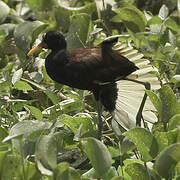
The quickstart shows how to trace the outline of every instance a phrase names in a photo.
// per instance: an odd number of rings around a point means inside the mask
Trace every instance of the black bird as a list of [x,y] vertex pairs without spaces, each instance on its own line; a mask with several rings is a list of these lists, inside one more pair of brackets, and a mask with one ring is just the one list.
[[46,48],[51,49],[50,53],[47,57],[45,61],[45,65],[47,73],[53,80],[59,83],[70,86],[70,87],[84,90],[88,90],[92,92],[96,100],[96,101],[100,101],[107,111],[111,112],[115,110],[115,106],[117,97],[117,90],[118,92],[116,81],[124,78],[138,69],[138,67],[132,62],[118,52],[112,49],[112,46],[117,42],[118,38],[115,38],[106,40],[96,47],[84,48],[80,48],[71,50],[67,50],[67,45],[66,41],[64,37],[60,32],[56,31],[50,31],[43,35],[42,42],[28,52],[28,55],[32,55],[34,53],[40,48]]

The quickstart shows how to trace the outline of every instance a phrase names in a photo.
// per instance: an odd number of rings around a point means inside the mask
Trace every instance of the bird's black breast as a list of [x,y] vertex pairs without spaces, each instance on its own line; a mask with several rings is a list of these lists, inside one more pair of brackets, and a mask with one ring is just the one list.
[[66,53],[66,51],[60,51],[56,53],[54,52],[50,53],[46,59],[45,64],[46,70],[51,79],[59,83],[70,86],[71,87],[86,90],[91,90],[93,86],[92,79],[88,74],[86,65],[84,64],[86,63],[77,62],[69,57]]

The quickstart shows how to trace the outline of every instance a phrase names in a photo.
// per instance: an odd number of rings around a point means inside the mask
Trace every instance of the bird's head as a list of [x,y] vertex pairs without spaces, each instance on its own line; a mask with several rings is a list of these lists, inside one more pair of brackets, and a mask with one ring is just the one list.
[[66,41],[64,37],[60,32],[56,31],[50,31],[48,32],[42,36],[42,40],[40,44],[39,44],[33,48],[28,52],[28,55],[32,55],[33,54],[40,49],[44,48],[49,49],[51,49],[53,51],[61,50],[62,49],[66,49],[67,43],[66,45]]

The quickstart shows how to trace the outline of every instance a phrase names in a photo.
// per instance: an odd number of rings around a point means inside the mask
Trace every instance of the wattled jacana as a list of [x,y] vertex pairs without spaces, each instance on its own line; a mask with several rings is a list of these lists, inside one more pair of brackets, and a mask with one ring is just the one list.
[[[97,47],[84,48],[80,48],[72,50],[66,50],[67,45],[64,36],[60,32],[56,31],[49,31],[44,35],[40,44],[29,51],[27,55],[32,55],[40,48],[46,48],[51,49],[51,53],[47,57],[45,63],[46,70],[48,75],[55,81],[62,84],[67,85],[71,87],[80,89],[84,90],[88,90],[92,92],[96,100],[100,102],[105,108],[106,110],[111,112],[115,110],[115,106],[117,97],[117,90],[118,92],[116,81],[124,78],[130,74],[138,69],[138,68],[134,63],[130,61],[125,57],[120,54],[116,51],[111,48],[117,42],[117,38],[109,39],[103,42]],[[99,122],[98,126],[100,132],[102,129],[102,124]]]

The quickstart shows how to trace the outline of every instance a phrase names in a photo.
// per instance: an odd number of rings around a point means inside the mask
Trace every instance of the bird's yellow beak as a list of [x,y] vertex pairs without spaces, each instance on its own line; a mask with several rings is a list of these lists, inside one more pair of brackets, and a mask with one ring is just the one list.
[[48,48],[47,44],[43,41],[41,43],[31,49],[27,54],[28,56],[32,55],[37,52],[43,48],[47,48],[46,49]]
[[42,47],[38,45],[34,47],[27,53],[28,56],[32,55],[41,49],[42,49]]

